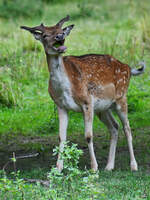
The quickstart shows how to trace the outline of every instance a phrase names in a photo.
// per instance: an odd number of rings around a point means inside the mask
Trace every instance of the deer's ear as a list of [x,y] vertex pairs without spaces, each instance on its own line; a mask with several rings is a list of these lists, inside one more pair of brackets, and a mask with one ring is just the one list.
[[74,25],[73,23],[72,25],[70,25],[64,28],[63,31],[66,36],[69,35],[71,30],[73,29]]
[[[42,24],[40,26],[31,28],[31,27],[22,26],[20,28],[29,31],[30,33],[33,34],[33,35],[35,37],[36,40],[41,40],[42,39],[42,30],[38,30],[39,28],[41,29],[44,25]],[[38,28],[38,29],[37,28]],[[37,30],[36,30],[37,29]]]
[[42,38],[42,33],[38,32],[34,32],[32,33],[34,37],[36,40],[40,40],[41,42]]

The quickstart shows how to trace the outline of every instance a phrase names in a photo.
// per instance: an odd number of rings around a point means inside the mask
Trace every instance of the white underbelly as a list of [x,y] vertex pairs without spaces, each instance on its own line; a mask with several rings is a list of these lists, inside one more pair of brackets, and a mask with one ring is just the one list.
[[78,112],[82,111],[81,110],[81,107],[77,104],[76,103],[73,98],[71,94],[67,91],[63,91],[61,95],[58,97],[57,102],[58,106],[59,106],[68,110],[72,110]]
[[[59,106],[64,108],[68,110],[72,110],[77,112],[81,112],[82,111],[81,107],[77,104],[76,103],[71,95],[66,92],[63,92],[63,95],[61,96],[57,99],[57,103]],[[93,106],[94,112],[101,112],[106,110],[110,108],[113,103],[113,101],[112,100],[102,99],[94,98]]]
[[110,108],[113,103],[113,100],[104,99],[94,98],[93,102],[94,106],[94,110],[95,112],[99,112],[104,111]]
[[[70,90],[60,91],[59,89],[59,95],[58,93],[56,94],[57,98],[56,100],[55,98],[55,102],[59,107],[64,108],[68,110],[72,110],[77,112],[81,112],[82,111],[81,106],[82,108],[82,105],[80,106],[77,104],[73,98]],[[113,103],[114,103],[113,100],[104,99],[100,99],[95,97],[93,97],[93,108],[95,112],[101,112],[106,110],[110,108]]]

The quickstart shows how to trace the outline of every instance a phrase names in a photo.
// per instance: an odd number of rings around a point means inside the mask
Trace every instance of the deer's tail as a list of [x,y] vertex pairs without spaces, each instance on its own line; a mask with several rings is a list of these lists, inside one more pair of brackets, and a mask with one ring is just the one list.
[[137,65],[142,67],[139,67],[141,68],[135,69],[136,68],[131,69],[131,74],[132,76],[136,76],[141,74],[144,73],[146,66],[145,62],[143,61],[142,61]]

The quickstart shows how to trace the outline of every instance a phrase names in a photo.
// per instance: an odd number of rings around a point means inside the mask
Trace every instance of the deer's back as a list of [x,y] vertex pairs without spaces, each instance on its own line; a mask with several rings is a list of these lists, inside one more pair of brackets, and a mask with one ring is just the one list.
[[122,97],[126,92],[127,90],[130,78],[130,67],[126,64],[121,63],[121,62],[109,55],[87,54],[89,55],[77,56],[67,56],[63,58],[64,63],[66,71],[69,77],[71,83],[74,96],[77,98],[77,101],[81,101],[86,100],[88,95],[90,94],[99,99],[110,99],[114,101],[118,98]]

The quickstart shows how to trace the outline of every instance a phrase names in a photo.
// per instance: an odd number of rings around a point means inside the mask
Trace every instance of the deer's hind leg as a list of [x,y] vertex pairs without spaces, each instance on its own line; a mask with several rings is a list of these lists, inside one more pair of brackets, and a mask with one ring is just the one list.
[[114,169],[115,162],[115,158],[116,148],[118,137],[118,130],[119,126],[115,119],[114,118],[111,112],[111,110],[107,110],[107,111],[100,113],[97,114],[99,118],[107,127],[111,135],[110,145],[108,158],[107,165],[106,164],[105,170],[108,170],[109,171]]
[[127,139],[128,145],[130,156],[130,166],[132,171],[137,171],[138,169],[137,163],[135,158],[134,153],[132,141],[132,137],[131,130],[129,123],[128,116],[128,110],[126,97],[121,98],[123,99],[119,99],[116,103],[116,110],[119,117],[122,123],[124,131],[125,134]]

